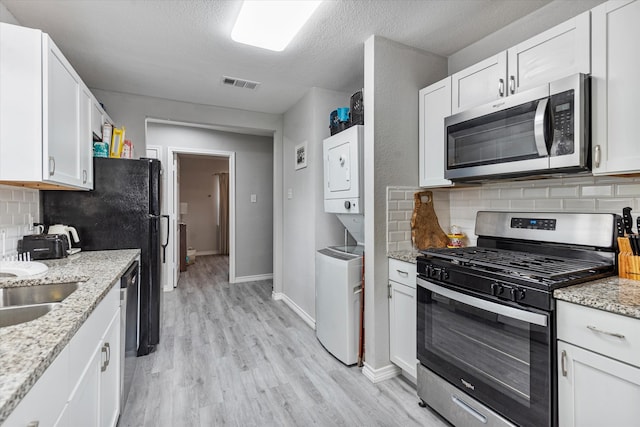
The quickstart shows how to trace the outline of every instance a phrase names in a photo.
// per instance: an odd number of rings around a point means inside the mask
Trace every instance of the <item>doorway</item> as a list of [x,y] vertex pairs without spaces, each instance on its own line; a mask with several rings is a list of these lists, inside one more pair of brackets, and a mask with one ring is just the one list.
[[[236,215],[235,208],[235,153],[231,152],[193,148],[186,148],[168,147],[168,156],[171,160],[170,164],[171,170],[168,181],[168,200],[170,204],[170,220],[174,238],[169,237],[169,244],[173,268],[171,286],[177,288],[180,272],[180,243],[178,237],[180,233],[180,224],[187,220],[190,215],[192,219],[197,215],[203,215],[207,208],[203,206],[208,202],[199,200],[197,204],[192,203],[191,216],[189,212],[189,202],[184,200],[196,200],[191,197],[184,198],[181,193],[181,188],[184,189],[183,180],[183,162],[189,162],[202,166],[212,161],[219,166],[226,161],[226,168],[220,168],[228,173],[228,236],[229,282],[234,284],[236,275],[235,270],[235,219]],[[207,190],[213,190],[214,176],[214,171],[211,169],[210,180],[206,185],[197,184],[200,188],[193,197],[198,198],[202,197],[202,186],[207,198],[214,197],[213,191],[207,192]],[[192,223],[192,227],[200,227],[205,222],[205,218]],[[187,221],[187,251],[189,246],[189,227]],[[210,221],[207,227],[214,225]],[[187,203],[186,207],[180,203]],[[193,230],[197,233],[202,230]],[[193,175],[201,175],[201,172]],[[196,178],[192,176],[189,180]],[[212,206],[210,212],[214,211]]]
[[[179,247],[178,251],[179,273],[183,272],[201,256],[214,255],[223,258],[228,264],[229,248],[229,165],[230,157],[215,156],[198,154],[185,154],[177,153],[176,176],[176,196],[178,207],[178,235]],[[229,271],[227,265],[224,270]]]

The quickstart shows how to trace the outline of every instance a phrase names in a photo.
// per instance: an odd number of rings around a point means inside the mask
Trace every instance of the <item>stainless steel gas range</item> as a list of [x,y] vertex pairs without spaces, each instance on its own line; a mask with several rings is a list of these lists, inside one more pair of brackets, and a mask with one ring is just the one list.
[[555,318],[552,293],[554,289],[616,274],[616,239],[621,222],[620,217],[614,214],[495,212],[481,211],[477,214],[475,232],[478,237],[477,247],[425,250],[417,260],[418,282],[417,301],[418,394],[424,404],[432,407],[456,426],[557,426]]

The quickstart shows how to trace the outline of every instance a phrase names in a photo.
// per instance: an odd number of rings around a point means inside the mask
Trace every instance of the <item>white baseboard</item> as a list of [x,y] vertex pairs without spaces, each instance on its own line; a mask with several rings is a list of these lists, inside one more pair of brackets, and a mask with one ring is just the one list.
[[250,276],[239,276],[241,277],[236,276],[234,282],[235,283],[241,283],[246,282],[259,281],[273,279],[273,274],[269,273],[271,274],[254,275]]
[[273,292],[271,297],[275,300],[281,300],[299,316],[306,323],[313,329],[315,330],[315,320],[284,293],[279,293]]
[[394,364],[390,364],[381,368],[375,369],[373,368],[365,362],[362,371],[363,375],[371,381],[372,383],[376,383],[392,378],[401,374],[402,370]]
[[196,250],[196,258],[197,256],[214,255],[218,255],[219,253],[220,252],[216,250],[212,250],[202,251]]

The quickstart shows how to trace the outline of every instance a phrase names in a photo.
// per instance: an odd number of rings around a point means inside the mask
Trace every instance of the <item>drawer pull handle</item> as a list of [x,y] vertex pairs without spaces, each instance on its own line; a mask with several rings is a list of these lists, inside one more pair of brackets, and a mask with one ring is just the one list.
[[399,275],[403,277],[408,277],[408,272],[400,270],[396,269],[398,270],[396,270]]
[[38,427],[39,425],[39,421],[31,421],[33,422],[29,422],[26,427]]
[[594,332],[611,336],[621,339],[625,339],[625,335],[617,333],[605,331],[601,330],[596,327],[591,325],[587,325],[586,328]]
[[567,375],[567,370],[566,365],[567,355],[566,350],[563,350],[561,354],[561,368],[562,374],[565,378]]

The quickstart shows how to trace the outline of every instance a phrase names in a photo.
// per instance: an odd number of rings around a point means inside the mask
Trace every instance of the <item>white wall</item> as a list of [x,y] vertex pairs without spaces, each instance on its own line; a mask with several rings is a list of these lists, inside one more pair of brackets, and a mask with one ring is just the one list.
[[377,36],[371,36],[365,43],[364,67],[365,151],[364,155],[365,175],[365,331],[365,347],[366,369],[371,373],[389,366],[389,346],[387,280],[388,275],[386,223],[387,185],[416,187],[418,183],[418,90],[446,76],[447,72],[447,62],[445,58],[402,45]]
[[0,3],[0,22],[3,22],[16,25],[20,25],[18,21],[6,7],[1,1]]
[[605,1],[606,0],[583,0],[577,1],[555,0],[526,16],[497,31],[449,56],[448,61],[448,73],[452,74],[532,37],[584,12]]
[[[335,215],[324,213],[322,142],[329,135],[329,113],[336,108],[349,105],[349,94],[313,88],[284,115],[284,140],[283,179],[285,196],[291,190],[293,198],[284,200],[284,260],[282,298],[312,326],[315,321],[315,251],[324,247],[341,243],[343,239],[343,228]],[[307,141],[307,168],[295,170],[294,147],[303,141]]]
[[[278,115],[187,103],[155,98],[91,89],[97,99],[104,104],[109,114],[118,126],[126,125],[126,136],[135,144],[136,156],[145,153],[146,142],[145,137],[145,119],[152,118],[217,126],[250,134],[271,134],[273,159],[272,191],[273,209],[272,214],[273,222],[269,227],[273,237],[273,246],[268,252],[273,255],[273,280],[274,292],[280,292],[282,285],[282,232],[283,228],[282,197],[282,161],[283,157],[282,146],[282,116]],[[149,140],[149,144],[153,145],[154,141]],[[163,160],[167,155],[165,150]]]
[[179,201],[187,204],[187,214],[181,216],[179,220],[187,225],[187,246],[195,249],[198,255],[219,253],[219,184],[214,174],[220,172],[229,172],[229,159],[225,158],[201,156],[197,157],[179,156],[181,169],[180,178]]
[[[236,190],[236,277],[272,274],[273,268],[273,149],[271,137],[238,134],[202,128],[160,123],[149,123],[147,134],[150,142],[161,147],[170,147],[215,150],[230,152],[235,152]],[[166,191],[168,178],[166,173],[163,177],[163,203],[168,212]],[[257,203],[250,203],[250,194],[257,194]],[[186,168],[184,162],[181,162],[181,172],[183,180]]]

